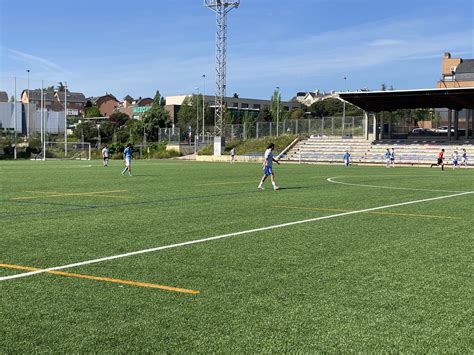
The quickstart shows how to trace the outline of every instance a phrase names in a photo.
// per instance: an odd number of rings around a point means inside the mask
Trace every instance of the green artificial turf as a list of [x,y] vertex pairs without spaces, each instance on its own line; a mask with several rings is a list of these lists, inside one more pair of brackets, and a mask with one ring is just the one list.
[[[468,194],[453,197],[321,220],[251,233],[66,269],[65,272],[172,286],[199,291],[197,295],[49,274],[42,274],[0,282],[0,353],[70,352],[403,352],[472,353],[472,262],[474,195]],[[474,170],[452,169],[361,167],[283,164],[274,168],[281,191],[273,191],[268,181],[264,192],[256,189],[262,173],[260,164],[201,163],[180,161],[138,161],[134,163],[134,177],[120,176],[121,162],[111,160],[111,167],[103,168],[100,161],[61,161],[0,162],[0,263],[41,269],[151,248],[291,222],[454,194],[458,191],[474,191]],[[27,272],[0,267],[0,277]],[[331,177],[354,185],[333,184],[326,180]]]

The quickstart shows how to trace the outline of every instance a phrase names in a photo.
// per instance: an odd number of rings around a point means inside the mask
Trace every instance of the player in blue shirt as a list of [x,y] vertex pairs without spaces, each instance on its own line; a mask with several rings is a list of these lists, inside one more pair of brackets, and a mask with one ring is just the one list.
[[390,167],[391,159],[391,153],[389,148],[387,148],[387,149],[384,156],[386,165],[386,168],[389,168]]
[[350,154],[347,149],[343,156],[343,160],[345,167],[349,167],[350,161]]
[[467,160],[467,153],[465,148],[463,148],[463,151],[461,157],[461,161],[462,165],[466,168],[468,167]]
[[391,150],[390,159],[390,163],[392,167],[395,167],[395,152],[393,147]]
[[263,190],[263,184],[268,176],[270,176],[271,182],[274,190],[278,190],[279,188],[276,184],[274,180],[274,175],[272,167],[272,163],[275,162],[279,165],[280,163],[276,160],[273,158],[273,154],[272,152],[274,148],[274,143],[270,143],[265,153],[264,157],[263,166],[264,174],[258,186],[258,190]]
[[129,176],[132,176],[131,171],[132,152],[131,144],[129,143],[125,149],[123,153],[124,157],[125,168],[122,170],[121,174],[123,175],[128,171]]

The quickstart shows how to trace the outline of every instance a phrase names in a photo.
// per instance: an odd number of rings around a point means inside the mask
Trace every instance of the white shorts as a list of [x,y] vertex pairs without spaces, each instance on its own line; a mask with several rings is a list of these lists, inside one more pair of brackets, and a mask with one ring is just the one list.
[[125,164],[128,168],[131,164],[131,159],[129,158],[125,158]]

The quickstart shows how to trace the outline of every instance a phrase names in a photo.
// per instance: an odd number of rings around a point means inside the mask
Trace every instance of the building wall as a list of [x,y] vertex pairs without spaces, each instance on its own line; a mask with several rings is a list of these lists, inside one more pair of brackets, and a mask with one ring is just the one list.
[[447,51],[444,55],[442,65],[442,75],[452,75],[453,68],[456,68],[461,62],[461,58],[451,58],[451,54]]
[[106,99],[98,105],[98,107],[100,111],[102,116],[110,116],[115,110],[119,103],[116,101],[112,99]]

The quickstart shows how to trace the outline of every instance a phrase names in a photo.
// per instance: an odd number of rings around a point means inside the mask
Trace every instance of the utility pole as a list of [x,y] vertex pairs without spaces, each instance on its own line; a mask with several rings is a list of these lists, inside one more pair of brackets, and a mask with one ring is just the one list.
[[225,134],[224,124],[225,105],[226,81],[226,51],[227,29],[227,13],[229,12],[234,8],[239,8],[240,0],[233,1],[225,0],[204,0],[204,5],[216,13],[216,24],[217,28],[216,35],[216,83],[215,106],[215,126],[214,149],[214,155],[221,155],[225,142],[224,138]]
[[67,157],[67,82],[65,82],[64,89],[65,90],[64,95],[64,104],[65,114],[64,133],[64,143],[65,157]]

